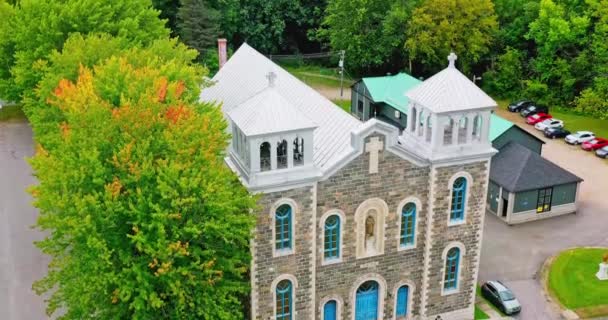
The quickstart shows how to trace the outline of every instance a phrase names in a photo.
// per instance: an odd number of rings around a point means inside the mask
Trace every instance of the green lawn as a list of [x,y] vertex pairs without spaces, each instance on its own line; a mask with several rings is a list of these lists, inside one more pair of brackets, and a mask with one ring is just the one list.
[[475,320],[488,319],[490,318],[487,314],[476,306],[475,307],[475,311],[474,318]]
[[[337,69],[308,65],[302,65],[298,66],[292,65],[283,65],[282,67],[284,68],[293,75],[307,84],[312,87],[317,87],[340,88],[340,76]],[[344,88],[348,88],[354,81],[348,77],[345,76],[344,81]]]
[[[572,132],[584,130],[594,132],[596,136],[601,137],[608,138],[608,120],[603,120],[576,114],[571,111],[564,108],[550,108],[550,114],[556,118],[564,121],[566,129]],[[505,109],[507,108],[509,102],[504,100],[497,100],[498,104],[500,108]]]
[[333,102],[345,111],[349,113],[350,113],[351,100],[334,100],[331,102]]
[[15,105],[11,106],[3,106],[0,110],[0,122],[5,121],[25,121],[26,117],[22,110],[21,106],[19,105]]
[[548,285],[550,291],[566,308],[574,310],[580,316],[584,318],[602,316],[608,315],[608,281],[601,281],[597,279],[595,275],[598,270],[598,266],[608,249],[577,248],[565,251],[560,254],[554,261],[549,270]]

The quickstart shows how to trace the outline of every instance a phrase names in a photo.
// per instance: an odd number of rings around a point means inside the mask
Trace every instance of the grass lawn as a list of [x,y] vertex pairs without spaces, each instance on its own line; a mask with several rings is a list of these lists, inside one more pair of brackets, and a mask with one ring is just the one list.
[[[327,68],[318,66],[304,65],[302,66],[286,65],[281,66],[293,75],[307,84],[312,87],[340,88],[340,76],[338,73],[337,69]],[[348,88],[354,81],[348,77],[344,76],[344,88]]]
[[20,105],[15,105],[11,106],[3,106],[0,110],[0,122],[7,121],[23,121],[27,120],[25,114],[24,114]]
[[[601,137],[608,138],[608,120],[603,120],[576,114],[564,108],[550,108],[550,114],[556,118],[564,121],[566,129],[572,132],[584,130],[585,131],[590,131],[594,132],[596,136]],[[509,102],[504,100],[497,100],[498,104],[501,109],[506,109]]]
[[548,278],[549,283],[548,286],[550,291],[561,303],[565,307],[574,311],[580,316],[584,318],[602,316],[608,315],[608,281],[601,281],[597,279],[595,275],[598,270],[598,265],[601,261],[603,255],[608,251],[606,249],[579,248],[568,250],[563,252],[555,259],[550,268]]
[[488,319],[490,318],[487,314],[476,306],[475,305],[475,309],[474,318],[475,320]]
[[333,102],[345,111],[349,113],[350,113],[351,100],[334,100],[331,102]]

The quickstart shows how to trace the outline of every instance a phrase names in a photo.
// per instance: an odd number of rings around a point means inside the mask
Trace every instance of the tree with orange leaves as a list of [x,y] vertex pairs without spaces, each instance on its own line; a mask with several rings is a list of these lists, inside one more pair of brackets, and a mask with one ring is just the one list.
[[162,59],[142,61],[127,54],[104,58],[93,68],[81,66],[77,76],[59,81],[55,88],[46,91],[44,104],[57,118],[38,118],[47,121],[33,122],[34,126],[45,124],[44,143],[39,145],[31,163],[40,183],[30,190],[41,213],[37,225],[49,235],[36,245],[52,258],[47,276],[35,283],[34,288],[39,294],[49,294],[47,313],[62,313],[61,319],[244,319],[242,300],[250,291],[247,276],[250,260],[249,241],[254,221],[250,212],[256,201],[223,162],[227,145],[226,124],[218,106],[197,103],[198,84],[189,80],[203,73],[193,67]]

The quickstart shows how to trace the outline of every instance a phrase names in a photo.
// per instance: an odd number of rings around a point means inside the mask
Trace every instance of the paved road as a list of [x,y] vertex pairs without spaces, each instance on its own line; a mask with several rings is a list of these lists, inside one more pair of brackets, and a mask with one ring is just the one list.
[[33,155],[32,140],[32,134],[28,125],[24,123],[0,123],[0,319],[13,320],[31,320],[46,319],[43,299],[35,294],[31,289],[32,282],[44,276],[49,259],[41,254],[32,242],[41,239],[43,235],[29,227],[35,223],[37,212],[31,205],[31,197],[25,193],[25,189],[34,183],[30,168],[24,158]]
[[570,146],[559,140],[548,140],[530,126],[525,125],[518,115],[505,112],[498,113],[519,125],[523,128],[533,133],[547,142],[543,148],[543,156],[586,180],[581,187],[579,213],[509,227],[491,214],[486,215],[479,279],[483,281],[494,279],[503,280],[515,293],[522,302],[522,312],[518,319],[529,320],[560,319],[559,314],[550,308],[541,294],[538,276],[542,263],[549,257],[567,248],[575,246],[608,246],[608,202],[606,202],[608,186],[608,161],[595,157],[592,153],[583,151],[578,147]]

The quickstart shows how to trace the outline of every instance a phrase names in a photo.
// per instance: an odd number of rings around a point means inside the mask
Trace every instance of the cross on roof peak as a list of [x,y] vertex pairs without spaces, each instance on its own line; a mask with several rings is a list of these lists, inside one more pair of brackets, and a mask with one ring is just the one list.
[[449,63],[448,67],[453,68],[455,68],[455,62],[457,59],[457,55],[453,52],[452,52],[448,55],[447,59],[448,58]]
[[269,83],[269,87],[274,87],[276,78],[277,77],[275,73],[272,71],[271,71],[266,75],[266,79],[267,77]]

